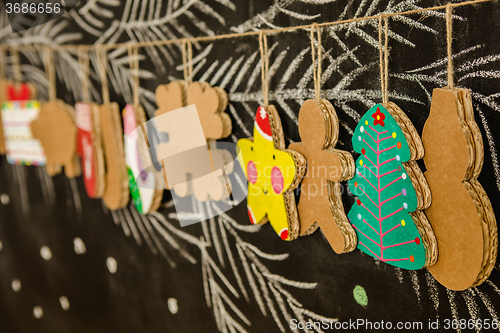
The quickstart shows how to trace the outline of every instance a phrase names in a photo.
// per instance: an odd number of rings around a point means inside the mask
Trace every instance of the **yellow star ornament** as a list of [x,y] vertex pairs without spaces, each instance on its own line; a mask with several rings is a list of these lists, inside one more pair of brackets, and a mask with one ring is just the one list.
[[299,231],[298,215],[293,190],[297,188],[305,173],[306,163],[304,156],[297,152],[285,149],[284,135],[280,119],[275,107],[271,105],[266,107],[260,106],[257,111],[254,126],[254,138],[240,139],[237,144],[240,150],[239,161],[248,179],[248,189],[247,206],[250,220],[253,224],[269,222],[277,234],[284,240],[292,240],[298,237]]

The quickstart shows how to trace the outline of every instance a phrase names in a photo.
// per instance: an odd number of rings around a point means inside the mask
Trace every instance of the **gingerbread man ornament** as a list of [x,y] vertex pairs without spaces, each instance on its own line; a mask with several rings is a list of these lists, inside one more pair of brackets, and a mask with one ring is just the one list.
[[300,222],[300,236],[311,234],[319,227],[336,253],[351,252],[356,246],[356,234],[348,220],[343,208],[339,182],[353,177],[355,168],[354,161],[350,153],[339,150],[333,149],[337,142],[338,136],[338,119],[333,107],[329,101],[323,99],[319,100],[306,100],[299,111],[299,132],[302,142],[290,144],[289,149],[299,152],[306,158],[308,164],[305,176],[302,182],[300,201],[298,205],[298,211]]

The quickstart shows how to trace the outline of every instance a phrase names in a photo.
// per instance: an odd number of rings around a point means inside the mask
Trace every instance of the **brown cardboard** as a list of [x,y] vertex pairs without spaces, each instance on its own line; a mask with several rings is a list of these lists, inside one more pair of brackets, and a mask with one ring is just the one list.
[[476,179],[480,172],[483,156],[481,135],[473,117],[469,90],[462,89],[434,89],[430,115],[424,127],[422,138],[426,153],[424,159],[427,170],[425,174],[432,193],[432,204],[425,212],[435,233],[439,248],[439,255],[437,263],[428,269],[432,275],[447,288],[455,290],[463,290],[481,283],[490,275],[496,260],[498,241],[496,221],[490,202],[483,189]]
[[31,123],[31,129],[34,137],[40,141],[45,151],[47,160],[46,166],[47,172],[51,177],[61,172],[61,168],[64,167],[66,176],[72,178],[80,175],[81,172],[80,165],[76,152],[76,146],[77,130],[73,108],[60,100],[49,101],[42,104],[38,118]]
[[228,99],[226,92],[218,87],[211,87],[208,83],[200,82],[194,82],[189,86],[188,93],[188,105],[195,104],[196,106],[204,134],[207,140],[211,139],[214,140],[224,138],[230,135],[232,129],[230,116],[224,112],[227,106]]
[[99,106],[99,114],[106,164],[106,184],[103,196],[103,200],[105,204],[109,209],[114,210],[126,207],[129,200],[128,177],[125,161],[123,141],[123,133],[121,125],[121,121],[119,107],[117,103],[104,104]]
[[158,108],[155,113],[155,116],[158,116],[167,112],[181,108],[187,105],[186,86],[185,81],[179,80],[180,81],[175,81],[165,85],[160,85],[157,87],[155,92]]
[[319,225],[326,238],[336,253],[350,252],[356,247],[357,241],[356,233],[352,226],[349,222],[342,205],[340,186],[339,182],[352,178],[355,169],[353,157],[349,154],[338,154],[339,150],[333,150],[338,138],[338,120],[334,108],[328,101],[323,99],[319,102],[312,100],[306,100],[299,111],[299,133],[303,142],[290,144],[289,149],[299,152],[307,159],[308,166],[301,187],[301,195],[298,210],[300,221],[300,236],[307,235],[315,231],[315,225]]

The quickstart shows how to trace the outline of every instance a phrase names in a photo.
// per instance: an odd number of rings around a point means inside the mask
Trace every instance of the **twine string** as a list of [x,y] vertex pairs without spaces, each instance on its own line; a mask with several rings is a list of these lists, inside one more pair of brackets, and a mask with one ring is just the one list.
[[261,57],[262,65],[261,73],[263,98],[264,106],[269,106],[269,101],[268,95],[269,93],[268,78],[269,60],[268,53],[267,36],[265,31],[261,29],[259,36],[259,45]]
[[53,50],[47,47],[43,47],[43,59],[48,85],[48,92],[50,101],[55,101],[57,97],[56,88],[56,80],[54,62]]
[[190,40],[188,39],[184,39],[181,46],[182,50],[183,69],[184,81],[185,81],[187,86],[191,85],[192,79],[193,66],[192,53],[192,44]]
[[6,67],[6,51],[4,47],[0,47],[0,80],[4,80],[6,77],[5,69]]
[[89,83],[89,55],[87,51],[83,48],[78,48],[78,59],[80,70],[80,77],[82,88],[82,100],[85,104],[90,102]]
[[131,75],[132,79],[133,104],[135,106],[140,106],[139,86],[140,82],[139,81],[139,62],[138,49],[136,46],[130,45],[128,49],[129,58]]
[[107,61],[106,50],[102,47],[98,47],[96,51],[97,53],[99,68],[101,80],[102,89],[103,103],[105,104],[110,104],[109,89],[107,79]]
[[454,85],[453,78],[453,73],[452,50],[452,12],[453,8],[451,3],[446,4],[446,18],[447,40],[447,56],[448,60],[447,73],[448,71],[447,85],[449,89],[453,89]]
[[[388,16],[384,14],[379,14],[379,23],[378,27],[379,37],[379,57],[380,77],[382,97],[383,104],[388,103],[388,56],[389,52],[388,45]],[[382,28],[382,22],[384,22],[384,26]]]
[[[311,28],[311,37],[310,35],[311,43],[311,49],[313,72],[314,84],[315,94],[315,98],[318,102],[320,99],[321,85],[322,65],[321,67],[322,57],[321,34],[321,29],[315,22]],[[314,39],[314,32],[316,28],[317,34],[317,47],[315,46]],[[317,55],[317,65],[316,62],[316,53]]]

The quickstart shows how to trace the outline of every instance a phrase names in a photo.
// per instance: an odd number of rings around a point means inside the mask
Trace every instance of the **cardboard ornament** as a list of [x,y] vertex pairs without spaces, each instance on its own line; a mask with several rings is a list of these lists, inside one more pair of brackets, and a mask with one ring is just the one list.
[[242,168],[247,176],[248,182],[248,191],[247,204],[248,212],[251,223],[264,223],[269,221],[276,233],[284,240],[293,240],[299,236],[299,220],[293,190],[297,188],[306,171],[306,160],[302,154],[285,148],[284,134],[278,112],[274,106],[270,105],[266,107],[261,106],[257,111],[254,126],[254,137],[249,139],[240,139],[237,144],[241,152],[238,156]]
[[112,210],[116,210],[127,206],[129,199],[128,176],[125,160],[123,141],[123,133],[121,125],[121,121],[119,107],[117,103],[107,103],[99,106],[99,114],[103,143],[105,153],[106,173],[106,183],[103,198],[105,205]]
[[130,194],[133,203],[139,213],[144,214],[157,210],[160,206],[163,195],[163,190],[164,186],[161,173],[152,168],[145,170],[144,166],[148,165],[152,165],[149,155],[149,149],[141,127],[146,121],[146,116],[142,106],[135,106],[128,104],[123,111],[125,161],[126,163]]
[[392,102],[385,104],[378,104],[371,108],[362,118],[355,129],[352,140],[354,150],[362,154],[356,161],[356,172],[354,178],[349,181],[349,187],[352,193],[358,197],[347,216],[357,233],[359,249],[363,252],[393,266],[408,269],[418,269],[431,266],[437,261],[437,243],[431,226],[422,210],[430,206],[430,192],[426,181],[415,160],[422,158],[424,152],[422,143],[412,123],[398,106]]
[[35,120],[31,124],[31,129],[34,137],[40,141],[46,153],[46,168],[48,175],[53,176],[60,173],[64,166],[65,175],[69,178],[73,178],[79,176],[81,172],[80,163],[76,154],[76,146],[77,130],[74,109],[60,100],[55,100],[42,103],[40,112]]
[[299,152],[307,159],[307,168],[305,176],[301,184],[301,197],[297,208],[300,221],[300,236],[312,234],[319,226],[328,241],[336,253],[351,252],[357,245],[356,233],[348,220],[343,207],[339,182],[353,178],[355,167],[353,157],[347,152],[334,149],[338,138],[338,120],[336,112],[329,101],[322,99],[318,100],[306,100],[301,107],[299,114],[299,131],[302,142],[290,144],[289,149]]
[[45,153],[39,140],[33,137],[30,125],[32,121],[36,119],[40,111],[40,105],[36,98],[36,91],[30,84],[8,84],[6,92],[8,101],[2,104],[2,125],[6,151],[7,161],[11,164],[40,165],[45,165],[46,161]]
[[[203,202],[209,200],[219,201],[228,198],[231,192],[231,184],[227,175],[233,171],[232,155],[226,150],[214,148],[210,142],[208,147],[207,141],[220,139],[229,136],[232,129],[230,117],[224,111],[227,106],[228,100],[226,92],[218,87],[211,87],[208,83],[198,82],[192,82],[186,90],[186,81],[178,81],[159,86],[156,90],[156,95],[158,107],[155,117],[188,105],[195,105],[205,140],[205,144],[198,144],[207,148],[199,154],[190,156],[184,161],[180,161],[186,174],[184,182],[176,182],[176,186],[170,187],[165,173],[166,189],[174,189],[176,196],[185,197],[193,194],[197,200]],[[171,155],[167,151],[172,149],[171,144],[164,142],[158,144],[157,156]],[[166,134],[176,130],[165,124],[155,126],[159,132],[156,137],[160,137],[161,133]],[[209,155],[212,165],[211,173],[200,171],[200,165],[206,165],[204,159]],[[186,151],[193,147],[189,142],[176,142],[176,150]],[[204,174],[190,181],[188,174]],[[151,136],[148,132],[148,137],[151,145]]]
[[439,257],[437,263],[428,270],[444,286],[453,290],[462,290],[479,285],[487,279],[493,270],[497,256],[498,240],[496,219],[489,198],[477,179],[483,166],[484,150],[480,130],[475,122],[470,92],[466,89],[434,89],[429,117],[424,126],[422,137],[426,153],[424,160],[427,170],[425,174],[432,192],[433,199],[432,204],[425,212],[434,230],[439,245]]
[[102,198],[105,186],[105,175],[104,150],[102,145],[100,119],[99,118],[99,108],[97,104],[93,103],[80,103],[75,104],[77,130],[77,152],[81,158],[81,164],[85,188],[87,193],[90,198]]

